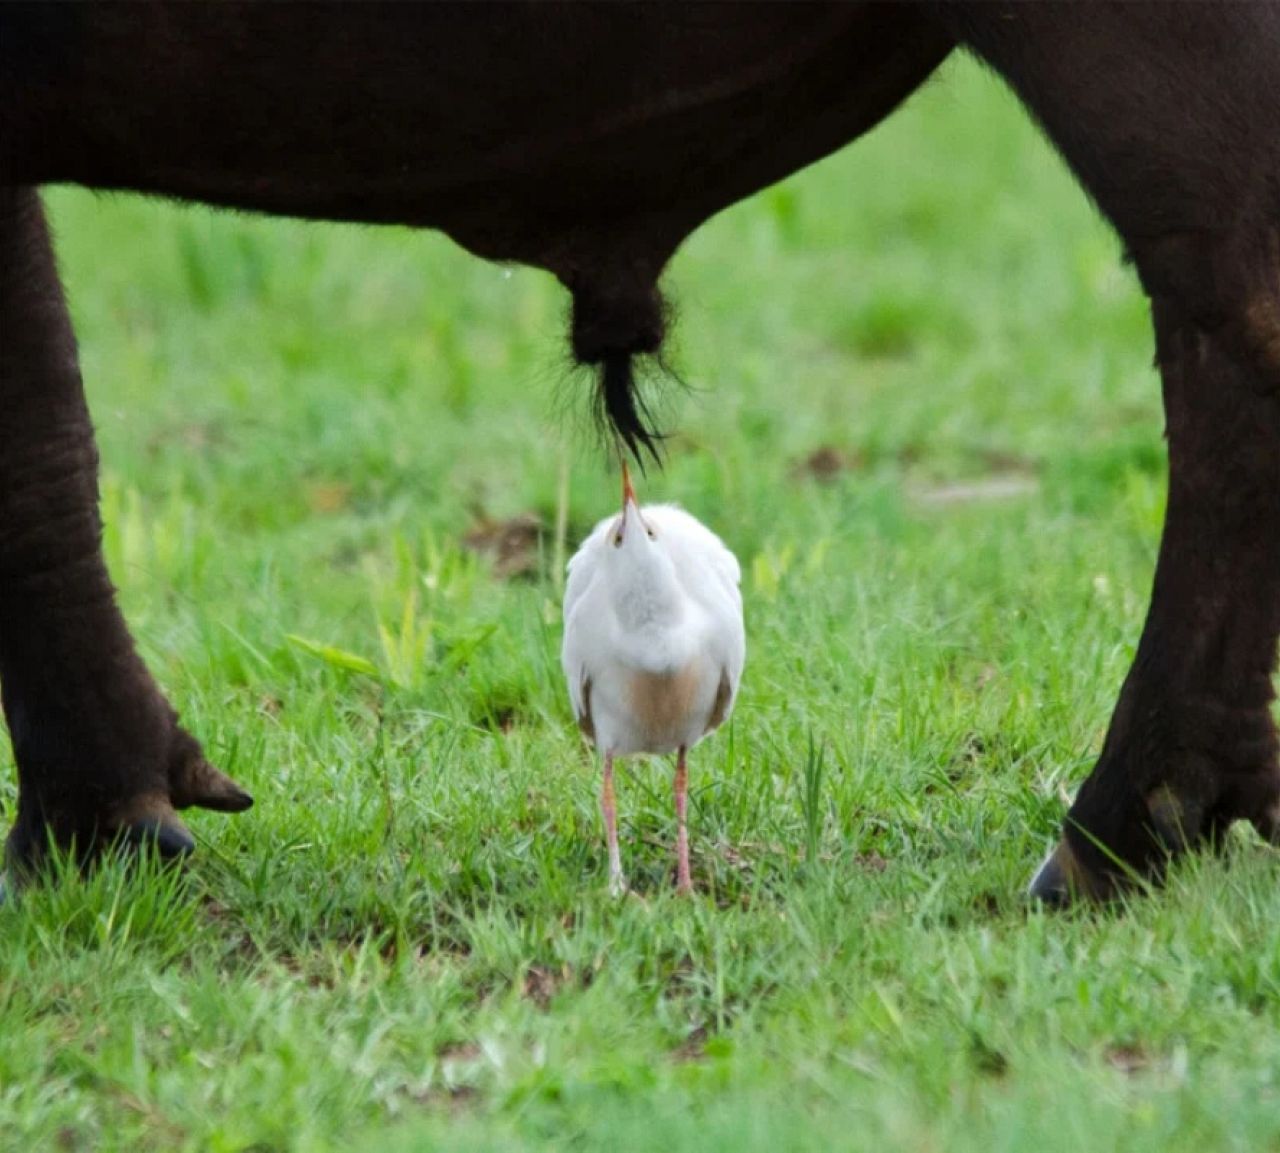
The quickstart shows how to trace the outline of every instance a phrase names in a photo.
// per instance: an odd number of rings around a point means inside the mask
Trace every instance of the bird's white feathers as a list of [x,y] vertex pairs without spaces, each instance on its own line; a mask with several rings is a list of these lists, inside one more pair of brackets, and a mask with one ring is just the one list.
[[[620,755],[643,752],[660,753],[691,746],[729,716],[746,658],[738,561],[720,539],[691,515],[675,505],[651,505],[639,510],[638,524],[627,524],[624,544],[615,545],[623,518],[617,515],[601,520],[569,563],[564,605],[563,665],[575,713],[600,749]],[[632,504],[626,514],[629,521],[637,512]]]

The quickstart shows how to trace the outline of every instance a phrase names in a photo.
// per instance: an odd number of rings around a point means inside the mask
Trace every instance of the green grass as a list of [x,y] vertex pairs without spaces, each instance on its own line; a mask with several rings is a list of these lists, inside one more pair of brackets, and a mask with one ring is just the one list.
[[[581,428],[584,382],[565,378],[565,298],[545,274],[481,264],[434,235],[244,218],[61,189],[48,195],[103,452],[107,554],[144,653],[190,726],[259,802],[245,817],[192,816],[201,851],[187,876],[109,867],[0,909],[0,1142],[12,1148],[246,1149],[1077,1150],[1259,1149],[1280,1143],[1280,896],[1272,853],[1241,836],[1223,859],[1186,862],[1165,891],[1104,913],[1045,916],[1019,895],[1095,752],[1142,622],[1162,517],[1165,459],[1146,307],[1113,239],[1007,95],[970,65],[958,64],[869,140],[714,220],[684,247],[668,279],[679,308],[678,363],[695,388],[669,410],[682,434],[644,496],[681,501],[721,532],[743,561],[750,653],[734,722],[693,754],[691,819],[697,899],[672,898],[670,766],[638,762],[620,778],[624,865],[644,900],[609,900],[595,767],[574,730],[558,668],[557,514],[567,516],[569,545],[616,501],[616,477]],[[529,512],[547,525],[533,579],[503,581],[462,543],[477,521]],[[849,466],[822,483],[803,466],[818,451]]]

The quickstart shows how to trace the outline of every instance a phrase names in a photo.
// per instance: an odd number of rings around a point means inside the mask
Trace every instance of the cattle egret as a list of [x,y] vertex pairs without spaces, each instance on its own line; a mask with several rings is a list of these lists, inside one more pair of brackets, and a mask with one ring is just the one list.
[[687,751],[726,720],[733,706],[746,656],[739,563],[722,541],[688,512],[674,505],[639,506],[624,462],[622,513],[599,522],[569,563],[565,594],[562,662],[579,727],[604,757],[601,805],[608,846],[610,891],[618,896],[627,890],[618,847],[613,771],[615,757],[676,752],[677,892],[691,892],[687,828]]

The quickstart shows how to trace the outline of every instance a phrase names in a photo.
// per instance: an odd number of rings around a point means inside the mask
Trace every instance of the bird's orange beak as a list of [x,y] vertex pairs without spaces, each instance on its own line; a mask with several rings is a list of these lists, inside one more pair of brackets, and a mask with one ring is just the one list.
[[628,464],[625,459],[622,462],[623,498],[623,504],[624,512],[628,503],[634,506],[638,505],[636,495],[631,481]]
[[621,544],[628,525],[628,508],[635,512],[635,519],[651,538],[652,533],[640,514],[637,497],[631,481],[629,470],[626,460],[622,459],[623,494],[623,505],[615,542],[616,546]]

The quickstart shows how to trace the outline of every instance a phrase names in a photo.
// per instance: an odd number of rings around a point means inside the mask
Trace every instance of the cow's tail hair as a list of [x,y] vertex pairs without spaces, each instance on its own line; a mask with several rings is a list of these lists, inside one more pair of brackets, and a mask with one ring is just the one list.
[[650,404],[644,396],[636,369],[638,359],[664,369],[659,356],[668,325],[669,309],[652,279],[638,276],[621,276],[572,285],[573,300],[571,334],[572,351],[576,362],[595,368],[595,414],[601,430],[624,446],[643,469],[646,455],[660,465],[664,433],[658,430]]

